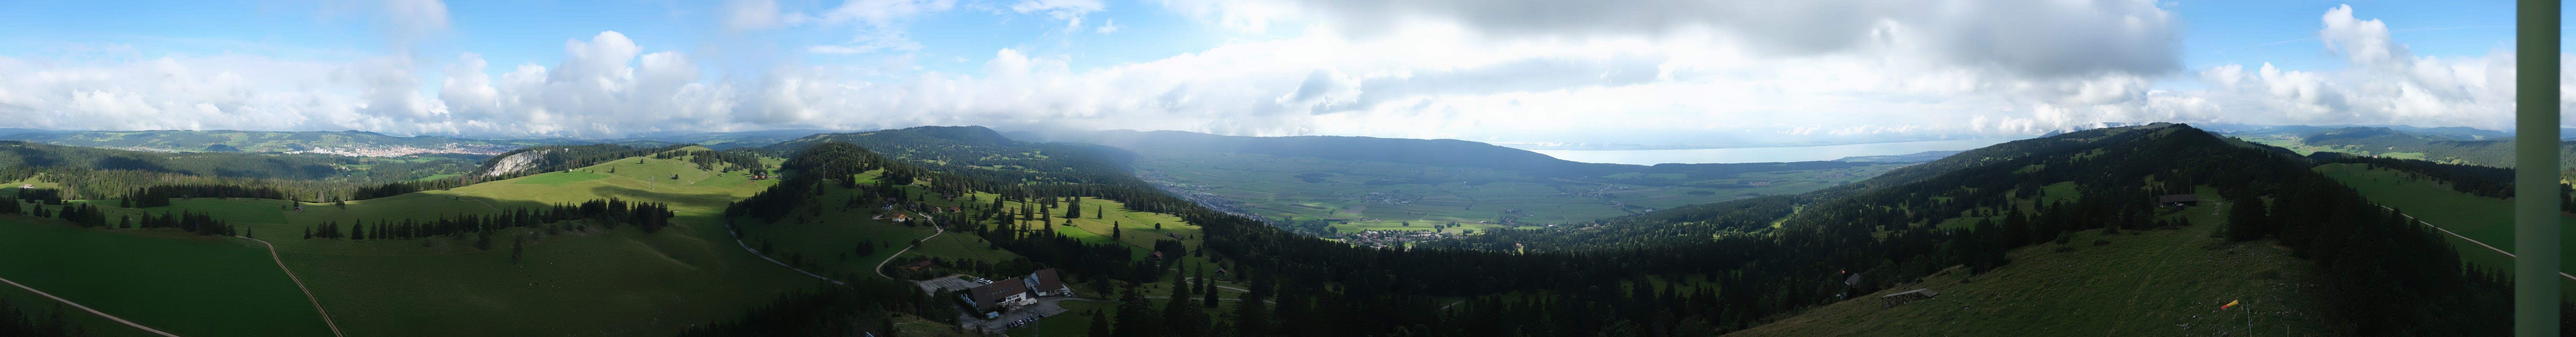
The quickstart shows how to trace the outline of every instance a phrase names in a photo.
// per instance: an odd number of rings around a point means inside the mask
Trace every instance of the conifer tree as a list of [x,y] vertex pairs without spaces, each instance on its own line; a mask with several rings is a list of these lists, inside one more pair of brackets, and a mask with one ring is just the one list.
[[1090,313],[1092,317],[1088,331],[1087,337],[1112,337],[1110,327],[1109,314],[1100,311],[1095,309]]

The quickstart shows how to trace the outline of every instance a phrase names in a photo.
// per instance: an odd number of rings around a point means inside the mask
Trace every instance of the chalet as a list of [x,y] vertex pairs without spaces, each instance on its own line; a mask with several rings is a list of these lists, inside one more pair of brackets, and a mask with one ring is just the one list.
[[930,260],[924,259],[926,260],[920,260],[908,267],[909,270],[914,271],[919,271],[933,266],[933,262]]
[[2200,201],[2198,195],[2194,194],[2177,194],[2173,195],[2161,195],[2156,197],[2158,206],[2171,207],[2184,207],[2197,205]]
[[1053,296],[1071,296],[1073,291],[1059,279],[1054,269],[1049,268],[1037,271],[1025,276],[1002,280],[970,289],[959,295],[960,299],[987,318],[998,317],[1003,310],[1035,304],[1040,297]]
[[1149,254],[1149,258],[1158,260],[1163,258],[1165,254],[1161,251],[1154,251]]
[[891,221],[898,223],[905,222],[909,219],[908,215],[901,213],[897,213],[893,215],[893,216]]

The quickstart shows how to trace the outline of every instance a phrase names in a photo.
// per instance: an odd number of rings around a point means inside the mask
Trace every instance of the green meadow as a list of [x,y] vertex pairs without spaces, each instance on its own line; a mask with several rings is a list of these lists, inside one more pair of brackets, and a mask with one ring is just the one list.
[[[173,206],[144,209],[114,208],[114,201],[80,201],[108,207],[109,217],[180,211],[210,213],[277,245],[287,265],[305,280],[346,333],[354,336],[669,335],[693,326],[729,320],[784,293],[810,289],[822,282],[771,263],[736,246],[719,213],[726,204],[762,190],[774,182],[749,180],[742,172],[701,171],[685,160],[636,157],[563,172],[546,173],[455,188],[336,204],[302,203],[265,199],[209,198],[176,199]],[[19,259],[0,261],[0,276],[20,280],[11,270],[75,270],[72,266],[97,266],[117,281],[44,280],[48,285],[91,284],[70,292],[86,296],[109,288],[147,298],[256,303],[235,297],[270,296],[265,289],[285,289],[288,307],[217,308],[216,314],[176,317],[170,325],[203,332],[180,335],[328,336],[306,298],[279,271],[265,249],[165,230],[123,230],[38,226],[80,237],[99,236],[122,240],[110,245],[80,240],[53,239],[46,245],[6,245],[0,249],[46,249],[48,256],[86,251],[55,246],[74,243],[93,250],[120,245],[187,248],[203,251],[177,252],[132,249],[35,260],[68,265],[13,266]],[[489,247],[476,248],[480,234],[393,240],[304,239],[301,232],[320,224],[434,219],[523,207],[543,207],[609,197],[667,204],[679,215],[666,230],[647,234],[631,227],[610,229],[578,222],[557,229],[515,228],[493,232]],[[185,271],[196,277],[232,276],[247,270],[265,270],[275,279],[195,281],[189,278],[143,277]],[[97,259],[134,258],[127,253],[148,256],[176,256],[188,266],[175,268],[158,262],[101,261]],[[290,318],[311,320],[317,330],[307,332],[281,321]],[[518,263],[511,263],[513,239],[525,239]],[[47,236],[1,235],[0,240],[41,240]],[[203,290],[207,287],[226,290],[174,295],[165,291]],[[109,306],[128,306],[122,298],[102,298]],[[25,230],[14,224],[0,224],[0,230]],[[194,306],[165,306],[174,310],[202,310]],[[161,317],[168,313],[138,312],[143,317]],[[150,283],[188,282],[184,287]]]
[[[307,298],[257,243],[235,238],[199,237],[167,229],[131,230],[80,229],[58,221],[0,215],[0,257],[0,277],[147,326],[183,336],[327,336],[332,335]],[[74,322],[105,335],[130,335],[142,331],[102,320],[84,319]],[[6,286],[15,304],[45,299]],[[66,316],[97,317],[75,309]]]
[[[2372,202],[2396,208],[2423,221],[2509,252],[2514,250],[2510,200],[2482,197],[2452,190],[2446,183],[2390,169],[2369,167],[2361,164],[2326,164],[2313,169],[2359,191]],[[2463,259],[2486,268],[2511,270],[2511,258],[2476,244],[2450,237],[2452,243],[2461,253]],[[2563,259],[2562,270],[2576,270],[2576,259]],[[2562,242],[2576,242],[2576,231],[2562,232]],[[2562,226],[2576,225],[2576,217],[2562,217]],[[2567,251],[2567,256],[2576,256],[2576,251]]]

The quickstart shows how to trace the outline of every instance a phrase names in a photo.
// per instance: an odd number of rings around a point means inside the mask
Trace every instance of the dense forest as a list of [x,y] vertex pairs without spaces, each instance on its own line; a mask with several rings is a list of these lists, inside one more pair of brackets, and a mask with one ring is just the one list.
[[[1852,293],[1865,293],[1958,264],[1978,273],[2008,264],[2004,250],[2054,241],[2065,232],[2141,230],[2182,226],[2153,207],[2151,196],[2213,188],[2239,208],[2225,232],[2237,241],[2272,237],[2327,270],[2340,297],[2330,320],[2346,335],[2479,335],[2499,332],[2504,280],[2461,265],[2455,251],[2427,229],[2366,203],[2357,193],[2307,169],[2309,159],[2235,145],[2188,126],[2156,125],[2090,130],[1999,145],[1904,169],[1868,181],[1797,196],[1768,197],[1689,207],[1596,223],[1590,230],[1510,231],[1400,249],[1356,247],[1297,234],[1173,199],[1111,173],[1083,174],[1079,170],[1119,166],[1117,154],[1058,147],[1042,161],[1019,160],[1008,170],[966,162],[1034,152],[1044,146],[1000,141],[969,144],[896,130],[879,132],[865,149],[812,138],[794,156],[787,170],[828,174],[795,178],[732,208],[730,214],[759,214],[824,202],[810,197],[817,188],[860,188],[844,175],[879,168],[954,189],[1004,192],[1006,198],[1026,200],[1074,196],[1099,197],[1178,216],[1207,230],[1205,246],[1178,248],[1214,258],[1255,287],[1236,314],[1201,330],[1157,330],[1136,336],[1485,336],[1704,335],[1749,327]],[[1042,226],[987,227],[978,234],[1080,281],[1107,279],[1142,281],[1186,274],[1119,266],[1133,262],[1092,252],[1106,248],[1063,239]],[[2070,181],[2077,194],[2035,203],[2046,185]],[[1829,277],[1839,270],[1880,275],[1852,289]],[[1525,296],[1482,296],[1442,311],[1436,297],[1509,293]],[[1980,218],[1966,230],[1936,230],[1932,225],[1963,216]],[[1713,287],[1646,287],[1696,278],[1715,280]],[[1007,210],[984,206],[975,220],[1017,216]],[[946,169],[911,168],[906,161],[943,161]],[[878,156],[868,148],[904,149],[901,155]]]
[[15,306],[10,298],[0,297],[0,336],[51,337],[66,337],[88,335],[79,327],[68,324],[66,314],[67,308],[58,304],[45,311],[24,310]]
[[[612,229],[624,225],[631,225],[649,233],[668,227],[675,214],[663,203],[629,202],[614,198],[592,200],[577,204],[559,204],[546,208],[516,208],[495,213],[472,213],[441,217],[434,220],[378,220],[372,223],[356,223],[344,225],[336,222],[328,222],[307,228],[303,237],[357,240],[384,239],[406,239],[439,236],[453,236],[471,233],[486,233],[506,228],[542,226],[550,234],[565,230],[584,230],[582,226],[597,225],[604,229]],[[478,249],[488,249],[489,242],[478,243]],[[580,223],[566,223],[574,220],[594,220]]]

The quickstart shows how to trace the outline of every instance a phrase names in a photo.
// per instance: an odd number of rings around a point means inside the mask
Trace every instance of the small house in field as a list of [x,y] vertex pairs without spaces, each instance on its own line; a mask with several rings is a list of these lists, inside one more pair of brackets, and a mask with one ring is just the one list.
[[896,213],[892,218],[892,222],[900,223],[908,221],[908,215],[901,213]]
[[2174,195],[2161,195],[2156,197],[2157,205],[2165,207],[2181,207],[2196,206],[2200,201],[2198,194],[2176,194]]

